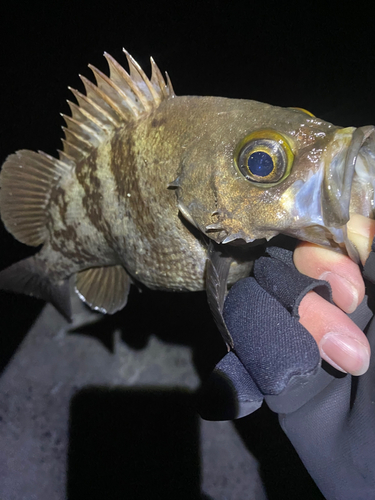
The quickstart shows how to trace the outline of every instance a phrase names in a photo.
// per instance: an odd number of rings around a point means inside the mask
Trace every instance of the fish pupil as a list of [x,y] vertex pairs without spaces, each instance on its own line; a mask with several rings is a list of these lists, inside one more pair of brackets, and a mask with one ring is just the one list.
[[247,164],[250,172],[254,175],[262,177],[266,177],[273,171],[274,167],[273,161],[271,157],[268,153],[260,151],[256,151],[258,152],[254,152],[249,156]]

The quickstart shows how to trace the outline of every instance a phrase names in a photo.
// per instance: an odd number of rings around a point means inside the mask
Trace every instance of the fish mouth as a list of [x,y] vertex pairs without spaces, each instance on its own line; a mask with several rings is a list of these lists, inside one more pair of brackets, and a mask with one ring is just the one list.
[[349,220],[351,213],[358,213],[372,218],[374,206],[375,160],[375,126],[364,126],[354,130],[350,143],[346,151],[345,161],[341,162],[342,168],[338,167],[333,160],[325,171],[322,186],[322,211],[323,223],[332,235],[335,242],[340,243],[341,240],[349,256],[355,262],[359,263],[359,253],[347,236],[347,229],[346,225]]
[[358,213],[373,218],[374,202],[375,162],[375,126],[369,125],[354,130],[343,164],[343,172],[334,169],[334,162],[326,169],[322,185],[322,213],[324,224],[328,229],[337,243],[341,240],[350,258],[355,262],[359,262],[359,253],[348,237],[346,224],[349,220],[351,213]]
[[359,262],[358,252],[348,238],[346,225],[352,213],[357,213],[374,219],[375,166],[375,126],[366,126],[355,129],[354,127],[337,129],[325,148],[320,161],[320,167],[313,172],[309,171],[308,177],[304,180],[297,180],[286,190],[282,197],[283,206],[291,218],[290,228],[282,232],[300,239],[346,252],[355,262]]
[[[322,213],[324,225],[329,228],[339,228],[347,224],[350,217],[352,194],[352,188],[355,182],[361,182],[365,181],[362,169],[365,162],[367,169],[373,171],[368,173],[375,173],[375,126],[366,126],[355,129],[352,135],[350,143],[347,149],[344,162],[340,159],[340,152],[336,155],[326,168],[322,184],[321,197],[322,195]],[[344,135],[351,129],[340,129],[337,135]],[[360,169],[356,168],[359,158],[361,167]]]

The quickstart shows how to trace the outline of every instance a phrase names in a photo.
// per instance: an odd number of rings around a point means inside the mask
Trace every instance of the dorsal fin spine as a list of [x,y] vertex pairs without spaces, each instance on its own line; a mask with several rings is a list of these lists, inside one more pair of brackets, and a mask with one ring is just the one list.
[[66,164],[55,158],[42,151],[38,150],[38,155],[39,153],[40,157],[46,161],[46,166],[50,169],[52,168],[55,173],[55,178],[57,179],[63,175],[66,174],[67,170]]
[[132,100],[128,98],[127,94],[114,82],[99,70],[90,64],[89,67],[92,70],[97,81],[98,87],[101,91],[103,87],[103,92],[106,93],[104,89],[107,87],[117,93],[117,96],[113,96],[117,99],[120,98],[121,102],[119,107],[116,101],[111,101],[116,104],[119,110],[121,111],[123,117],[128,118],[127,113],[124,114],[122,110],[130,111],[133,117],[138,117],[139,113]]
[[94,136],[97,140],[98,141],[102,138],[103,134],[98,134],[96,130],[85,123],[83,124],[72,118],[72,117],[62,114],[61,115],[65,121],[69,129],[76,134],[81,135],[80,132],[81,132],[85,133],[86,139],[88,138],[89,140]]
[[72,114],[72,118],[76,120],[77,122],[81,123],[88,122],[90,127],[95,129],[99,133],[108,133],[108,126],[105,125],[96,118],[85,109],[70,101],[71,100],[66,100],[69,106]]
[[71,141],[78,141],[78,145],[81,146],[81,150],[83,147],[83,150],[87,149],[88,153],[92,148],[92,144],[91,143],[68,128],[63,126],[62,128],[64,132],[67,139]]
[[151,57],[150,59],[152,72],[151,77],[151,82],[155,88],[159,87],[163,98],[166,99],[170,96],[169,95],[168,88],[164,79],[160,71],[153,58]]
[[67,140],[66,139],[62,139],[62,142],[64,147],[64,151],[68,152],[69,155],[73,158],[77,157],[77,155],[82,157],[85,155],[85,151],[80,148],[77,146],[71,143]]
[[77,127],[79,127],[82,129],[86,130],[88,133],[97,135],[98,134],[98,130],[92,126],[90,126],[88,122],[82,123],[78,120],[71,116],[61,113],[61,115],[67,124]]
[[135,96],[141,104],[143,106],[144,110],[148,111],[151,107],[150,103],[144,95],[139,88],[133,81],[130,76],[114,58],[105,52],[104,55],[109,65],[111,78],[115,78],[115,75],[118,75],[119,79],[124,81],[124,82]]
[[85,88],[87,100],[91,102],[100,109],[101,113],[105,115],[112,123],[114,127],[119,127],[121,122],[118,118],[118,114],[114,112],[114,111],[107,103],[99,94],[99,89],[90,81],[86,78],[81,75],[79,76],[83,83]]
[[119,126],[119,122],[106,112],[106,110],[101,107],[96,103],[85,95],[81,93],[75,89],[68,87],[69,89],[77,99],[80,108],[90,113],[91,111],[102,116],[101,120],[107,121],[113,127]]
[[142,79],[146,85],[150,93],[153,100],[159,105],[160,98],[150,81],[140,66],[128,52],[124,48],[123,51],[126,55],[129,66],[130,72],[130,76],[136,80]]
[[173,88],[172,83],[170,79],[169,74],[166,72],[167,87],[169,91],[169,97],[176,97],[176,95]]
[[[102,104],[106,105],[106,110],[112,117],[113,115],[115,119],[119,118],[123,120],[127,120],[129,118],[117,104],[104,92],[98,87],[89,80],[83,76],[81,76],[81,80],[83,81],[88,97],[95,96],[99,101],[98,105]],[[119,126],[121,122],[118,122],[118,126]],[[114,113],[110,113],[111,110]]]
[[61,150],[58,150],[59,158],[60,161],[64,163],[64,164],[72,169],[75,167],[75,163],[74,158],[70,156],[65,152]]

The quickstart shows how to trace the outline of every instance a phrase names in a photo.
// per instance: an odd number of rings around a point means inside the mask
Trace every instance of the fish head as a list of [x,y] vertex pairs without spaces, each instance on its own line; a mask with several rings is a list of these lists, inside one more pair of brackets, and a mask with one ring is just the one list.
[[375,130],[372,126],[357,128],[351,127],[341,128],[319,119],[299,108],[281,108],[250,101],[234,101],[228,109],[219,111],[209,119],[206,112],[201,128],[197,126],[195,139],[185,150],[181,163],[178,181],[177,198],[181,214],[204,234],[218,243],[227,244],[239,244],[270,239],[280,233],[315,243],[336,248],[348,253],[356,261],[358,257],[346,235],[346,225],[353,211],[371,217],[373,213],[375,172]]

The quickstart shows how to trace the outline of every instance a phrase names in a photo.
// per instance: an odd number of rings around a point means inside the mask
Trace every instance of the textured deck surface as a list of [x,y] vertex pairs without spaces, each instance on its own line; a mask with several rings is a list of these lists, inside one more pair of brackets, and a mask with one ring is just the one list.
[[[204,422],[197,414],[194,407],[194,393],[200,383],[200,376],[208,372],[221,354],[221,342],[213,325],[205,304],[197,294],[190,297],[168,294],[159,299],[159,294],[147,292],[138,296],[123,317],[100,319],[77,302],[75,306],[74,323],[70,325],[50,306],[46,306],[7,365],[0,379],[0,500],[124,499],[156,499],[257,500],[295,498],[317,498],[306,494],[306,484],[294,485],[295,474],[305,476],[309,488],[312,483],[278,429],[276,417],[265,408],[234,424],[230,422]],[[186,298],[191,316],[180,323]],[[139,313],[155,299],[147,315]],[[115,327],[118,323],[124,321],[123,333]],[[208,333],[203,339],[199,327]],[[133,329],[139,330],[139,335],[133,335]],[[179,324],[178,335],[174,331]]]

